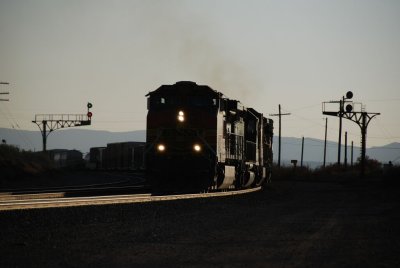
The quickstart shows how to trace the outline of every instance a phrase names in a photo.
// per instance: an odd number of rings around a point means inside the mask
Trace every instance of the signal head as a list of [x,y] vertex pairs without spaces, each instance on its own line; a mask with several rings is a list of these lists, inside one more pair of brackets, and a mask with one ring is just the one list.
[[346,109],[345,107],[346,111],[347,112],[352,112],[353,108],[354,107],[350,104],[346,105]]
[[93,107],[92,103],[88,102],[87,105],[88,110],[89,109]]
[[349,90],[346,94],[346,99],[352,99],[353,95],[354,94],[350,91]]
[[92,117],[92,112],[88,112],[87,115],[89,119]]

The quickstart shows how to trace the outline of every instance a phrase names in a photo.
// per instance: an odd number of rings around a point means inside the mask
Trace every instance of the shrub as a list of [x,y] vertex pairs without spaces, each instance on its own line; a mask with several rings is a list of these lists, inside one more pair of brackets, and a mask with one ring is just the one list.
[[307,179],[311,178],[313,172],[312,171],[308,166],[299,167],[287,166],[283,166],[279,167],[275,165],[274,165],[272,170],[273,178],[274,180],[287,179]]
[[14,178],[22,176],[23,177],[27,175],[35,175],[49,170],[53,167],[52,163],[47,154],[40,152],[34,152],[21,150],[17,147],[10,145],[4,144],[0,144],[0,171],[5,178]]

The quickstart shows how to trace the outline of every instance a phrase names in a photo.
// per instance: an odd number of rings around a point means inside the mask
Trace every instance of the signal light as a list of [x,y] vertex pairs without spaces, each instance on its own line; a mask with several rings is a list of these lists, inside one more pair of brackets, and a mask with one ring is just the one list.
[[349,90],[346,94],[346,99],[351,99],[353,97],[353,93],[350,91]]
[[193,148],[195,152],[200,152],[201,150],[201,146],[198,144],[194,144]]
[[346,105],[346,108],[345,108],[347,112],[351,112],[353,109],[352,105],[350,104]]
[[88,112],[87,115],[90,119],[92,116],[92,112]]
[[184,117],[184,112],[183,111],[179,111],[178,114],[178,118],[177,116],[178,120],[178,121],[183,122],[184,122],[185,118]]
[[92,103],[88,102],[87,105],[88,110],[89,109],[93,107]]
[[165,151],[166,148],[165,147],[163,144],[159,144],[157,147],[157,149],[160,153],[161,152]]

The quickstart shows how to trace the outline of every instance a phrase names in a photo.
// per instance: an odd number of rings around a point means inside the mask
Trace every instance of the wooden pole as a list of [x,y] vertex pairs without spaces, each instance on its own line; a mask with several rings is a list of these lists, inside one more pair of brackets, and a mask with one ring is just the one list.
[[304,137],[302,137],[302,143],[301,158],[301,167],[303,167],[303,162],[304,148]]
[[327,141],[327,128],[328,118],[325,118],[325,133],[324,148],[324,154],[323,167],[327,166],[326,165],[326,157]]

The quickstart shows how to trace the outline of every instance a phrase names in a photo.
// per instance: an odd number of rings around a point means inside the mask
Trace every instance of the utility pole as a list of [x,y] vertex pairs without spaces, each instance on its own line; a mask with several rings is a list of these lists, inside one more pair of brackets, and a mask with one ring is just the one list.
[[301,157],[301,167],[303,167],[303,160],[304,146],[304,135],[302,138],[302,142]]
[[279,116],[279,142],[278,159],[278,167],[280,167],[281,163],[281,116],[284,115],[290,115],[290,113],[286,113],[282,114],[281,111],[281,106],[280,103],[278,107],[279,109],[279,113],[277,114],[270,114],[270,116]]
[[345,146],[344,161],[344,165],[346,169],[347,167],[347,130],[345,133]]
[[353,141],[351,141],[351,167],[353,167]]
[[[9,85],[9,83],[7,82],[0,82],[0,85]],[[7,95],[10,93],[8,92],[0,92],[0,95]],[[5,99],[1,98],[0,101],[9,101],[9,99]]]
[[326,165],[326,156],[327,140],[327,129],[328,119],[326,116],[325,121],[325,133],[324,148],[324,154],[323,167],[327,166]]

